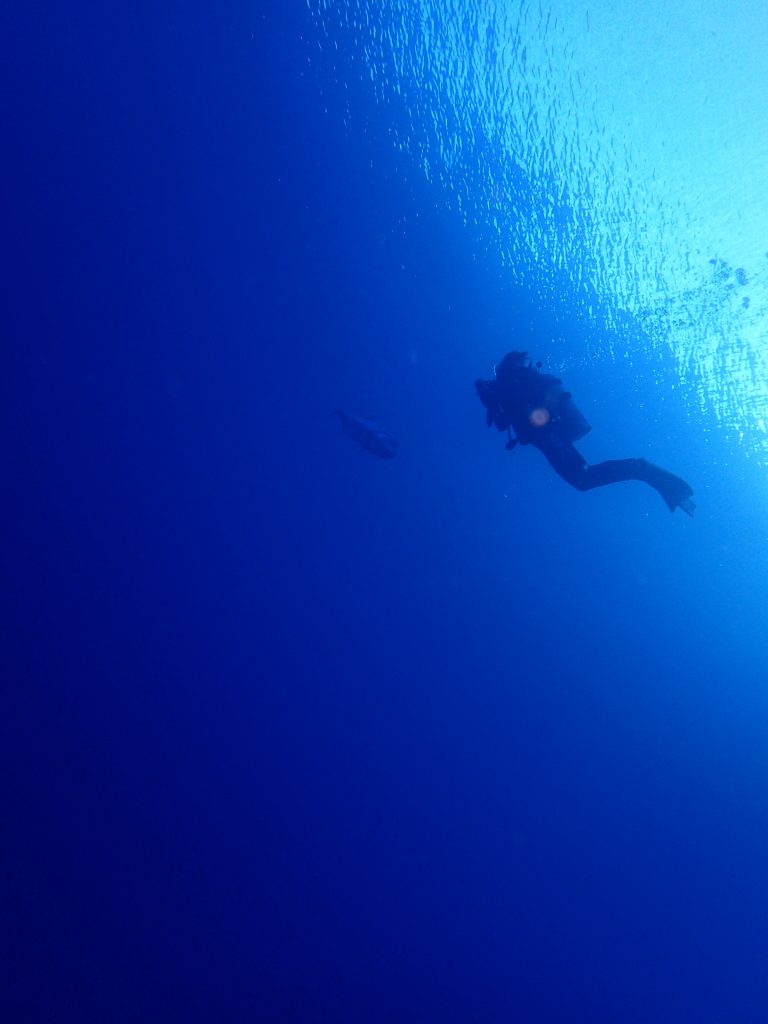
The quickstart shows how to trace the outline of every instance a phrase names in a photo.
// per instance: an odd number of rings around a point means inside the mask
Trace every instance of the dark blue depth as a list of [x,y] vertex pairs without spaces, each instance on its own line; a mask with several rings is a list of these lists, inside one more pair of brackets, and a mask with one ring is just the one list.
[[[761,473],[686,415],[652,357],[637,353],[634,367],[579,363],[582,324],[554,324],[474,241],[387,136],[391,119],[357,78],[335,82],[327,75],[303,4],[150,4],[124,11],[26,4],[4,17],[10,44],[1,76],[14,113],[6,129],[6,317],[0,381],[3,426],[2,599],[4,793],[2,1001],[4,1021],[535,1022],[754,1024],[766,1018],[765,948],[768,911],[762,539],[750,518]],[[594,430],[582,442],[589,459],[651,457],[691,480],[700,506],[695,520],[671,516],[651,491],[633,482],[585,494],[569,489],[531,448],[505,452],[503,436],[488,430],[472,384],[513,346],[571,363],[567,386]],[[332,413],[338,408],[373,419],[400,442],[394,459],[357,453]]]

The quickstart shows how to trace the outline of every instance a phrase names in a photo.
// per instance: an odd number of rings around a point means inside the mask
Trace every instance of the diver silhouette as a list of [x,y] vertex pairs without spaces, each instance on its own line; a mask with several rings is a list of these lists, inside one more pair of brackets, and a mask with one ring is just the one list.
[[678,507],[692,517],[695,507],[691,498],[693,491],[684,480],[642,458],[611,460],[589,465],[572,444],[592,429],[573,402],[571,394],[563,389],[562,382],[553,376],[539,372],[540,363],[534,368],[526,352],[513,351],[506,354],[496,368],[494,380],[475,380],[476,390],[487,412],[487,424],[508,433],[507,449],[512,450],[517,444],[532,445],[542,453],[556,472],[574,488],[583,491],[626,480],[640,480],[658,492],[672,513]]

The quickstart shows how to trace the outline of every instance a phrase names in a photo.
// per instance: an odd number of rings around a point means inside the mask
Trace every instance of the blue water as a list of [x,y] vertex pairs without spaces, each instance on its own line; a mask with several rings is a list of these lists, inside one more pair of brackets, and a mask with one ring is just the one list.
[[[4,803],[3,1018],[12,1021],[401,1021],[758,1024],[768,1018],[768,861],[766,644],[765,311],[760,197],[761,79],[742,70],[759,52],[759,22],[749,4],[688,19],[651,3],[645,14],[490,3],[224,3],[27,9],[8,14],[2,89],[13,105],[6,132],[6,298],[2,374],[2,599]],[[594,428],[579,446],[590,461],[641,455],[685,476],[695,489],[697,516],[670,515],[656,494],[636,482],[578,494],[529,447],[506,453],[501,435],[487,429],[472,385],[511,347],[525,348],[563,379]],[[337,407],[376,420],[400,442],[389,461],[359,452],[331,414]],[[689,144],[668,161],[662,143],[690,126]],[[706,103],[697,90],[703,58],[712,75]]]

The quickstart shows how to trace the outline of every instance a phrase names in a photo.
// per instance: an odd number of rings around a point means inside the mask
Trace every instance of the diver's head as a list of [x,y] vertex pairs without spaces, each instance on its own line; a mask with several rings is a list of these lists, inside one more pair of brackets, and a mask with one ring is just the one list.
[[528,352],[512,351],[505,355],[497,366],[495,371],[497,380],[502,382],[511,372],[524,366],[529,362]]

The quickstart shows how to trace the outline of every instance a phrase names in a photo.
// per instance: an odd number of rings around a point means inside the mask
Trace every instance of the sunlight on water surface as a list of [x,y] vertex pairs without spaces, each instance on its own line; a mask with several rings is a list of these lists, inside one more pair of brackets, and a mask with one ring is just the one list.
[[323,53],[333,57],[337,76],[362,75],[379,99],[392,107],[392,135],[478,236],[493,244],[512,278],[564,318],[579,317],[591,326],[595,349],[614,354],[645,348],[670,354],[680,379],[728,432],[736,435],[765,461],[768,452],[768,202],[768,81],[762,56],[768,46],[768,24],[760,4],[742,1],[669,4],[651,0],[640,8],[626,0],[590,6],[576,3],[551,9],[544,3],[449,0],[309,0]]

